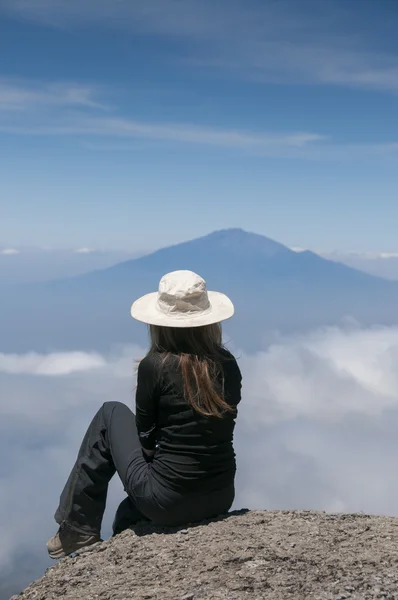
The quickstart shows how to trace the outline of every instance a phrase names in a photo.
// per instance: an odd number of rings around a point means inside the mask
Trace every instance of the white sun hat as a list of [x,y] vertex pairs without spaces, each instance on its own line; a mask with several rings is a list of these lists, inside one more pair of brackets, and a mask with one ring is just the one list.
[[234,313],[234,306],[230,299],[224,294],[212,291],[207,291],[206,281],[194,272],[186,270],[179,270],[164,275],[160,281],[158,292],[148,294],[135,301],[131,308],[131,316],[137,320],[152,325],[180,328],[198,327],[217,323],[232,317]]

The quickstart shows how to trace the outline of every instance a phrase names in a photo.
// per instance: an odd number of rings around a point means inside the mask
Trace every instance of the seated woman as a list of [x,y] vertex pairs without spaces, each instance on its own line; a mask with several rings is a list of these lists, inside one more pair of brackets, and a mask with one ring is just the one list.
[[124,403],[106,402],[96,414],[85,435],[76,461],[62,494],[54,519],[60,526],[56,535],[47,542],[49,556],[59,559],[99,540],[109,481],[117,470],[135,514],[159,525],[174,526],[195,522],[228,512],[234,500],[234,483],[236,468],[233,438],[237,406],[241,398],[241,374],[235,358],[223,347],[220,322],[234,316],[234,307],[228,297],[218,292],[208,292],[204,280],[191,271],[176,271],[161,278],[158,291],[138,299],[130,308],[133,318],[150,325],[151,348],[138,367],[135,416]]

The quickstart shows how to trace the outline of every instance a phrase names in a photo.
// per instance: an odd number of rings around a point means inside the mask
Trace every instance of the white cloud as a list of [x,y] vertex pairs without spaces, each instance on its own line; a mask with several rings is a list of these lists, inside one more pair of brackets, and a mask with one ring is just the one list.
[[[383,328],[364,330],[352,328],[345,330],[335,328],[325,329],[303,337],[287,338],[254,356],[243,357],[243,365],[251,374],[246,380],[246,393],[250,400],[250,405],[257,415],[256,422],[267,424],[300,418],[320,421],[343,418],[354,414],[372,417],[383,414],[387,410],[398,408],[398,328]],[[261,411],[266,396],[267,410]]]
[[0,251],[0,255],[9,256],[16,255],[20,254],[20,251],[18,249],[12,248],[7,248]]
[[95,252],[95,250],[87,247],[82,247],[75,250],[74,249],[74,253],[79,254],[90,254],[94,252]]
[[[375,22],[374,32],[364,28],[363,23],[373,19],[373,15],[364,8],[361,14],[349,7],[325,0],[320,11],[319,4],[313,0],[302,0],[299,6],[295,0],[261,3],[239,0],[215,3],[210,0],[186,0],[180,3],[169,0],[148,0],[144,3],[133,0],[122,0],[116,4],[106,0],[62,0],[56,3],[51,0],[3,0],[2,9],[16,16],[31,19],[56,27],[104,24],[108,27],[126,28],[163,37],[181,38],[187,45],[186,56],[190,64],[228,70],[242,77],[262,81],[335,85],[397,92],[398,88],[398,61],[396,55],[380,49],[379,31]],[[390,11],[391,32],[397,17]]]
[[254,356],[242,356],[241,363],[245,376],[244,397],[237,428],[236,446],[240,462],[237,490],[238,503],[253,508],[313,509],[397,515],[398,487],[396,472],[398,410],[398,328],[360,330],[355,328],[345,330],[332,328],[315,332],[311,335],[282,340],[265,351]]
[[81,371],[88,371],[102,367],[106,364],[104,359],[99,355],[94,353],[90,354],[79,352],[72,352],[68,353],[54,353],[47,355],[43,355],[32,353],[21,355],[13,355],[0,353],[0,373],[25,374],[30,374],[50,376],[66,375]]
[[[321,256],[345,259],[354,258],[367,260],[394,259],[398,258],[398,252],[367,252],[355,251],[343,252],[334,250],[336,251],[316,251]],[[294,250],[294,248],[291,249]]]
[[205,144],[233,147],[247,148],[256,147],[260,149],[269,146],[281,146],[302,147],[310,143],[322,140],[325,137],[315,133],[304,132],[280,133],[257,133],[199,127],[190,125],[141,123],[122,119],[110,119],[108,120],[97,120],[97,124],[104,132],[108,130],[115,135],[160,139],[171,141]]
[[[241,355],[240,362],[245,381],[236,434],[238,469],[236,506],[255,508],[300,508],[366,512],[398,516],[398,481],[396,477],[398,410],[398,328],[351,329],[324,329],[302,337],[284,338],[256,355]],[[109,356],[83,352],[0,357],[0,452],[7,452],[7,460],[0,473],[0,530],[0,567],[5,569],[19,553],[26,552],[39,557],[45,563],[45,540],[56,528],[52,518],[62,486],[75,457],[82,436],[94,413],[104,401],[117,399],[133,406],[135,360],[143,355],[143,349],[131,347]],[[109,534],[110,518],[123,494],[120,484],[114,481],[105,526],[105,535]],[[34,516],[26,511],[26,488],[34,511]]]

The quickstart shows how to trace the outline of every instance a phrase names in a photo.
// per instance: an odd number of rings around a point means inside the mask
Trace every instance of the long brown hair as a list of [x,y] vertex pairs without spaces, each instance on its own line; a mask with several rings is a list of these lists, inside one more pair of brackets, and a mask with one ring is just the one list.
[[177,328],[154,326],[150,325],[151,352],[158,352],[162,354],[162,364],[168,362],[173,355],[178,357],[178,363],[183,379],[185,400],[199,413],[206,416],[222,417],[225,413],[234,410],[224,399],[224,383],[220,361],[226,357],[222,354],[222,326],[218,323],[201,327],[187,328]]

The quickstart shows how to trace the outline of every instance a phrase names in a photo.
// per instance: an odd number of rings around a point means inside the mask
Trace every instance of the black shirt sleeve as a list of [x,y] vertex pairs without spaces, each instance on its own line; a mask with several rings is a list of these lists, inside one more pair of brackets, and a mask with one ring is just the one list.
[[147,450],[154,450],[156,443],[156,433],[158,404],[160,395],[159,368],[152,356],[148,355],[140,362],[137,375],[136,406],[136,424],[139,437],[142,447]]
[[235,408],[235,417],[237,414],[237,407],[241,400],[242,381],[242,377],[241,372],[237,363],[234,357],[229,354],[229,359],[225,361],[223,367],[224,371],[224,375],[228,384],[225,389],[225,399],[229,405]]

